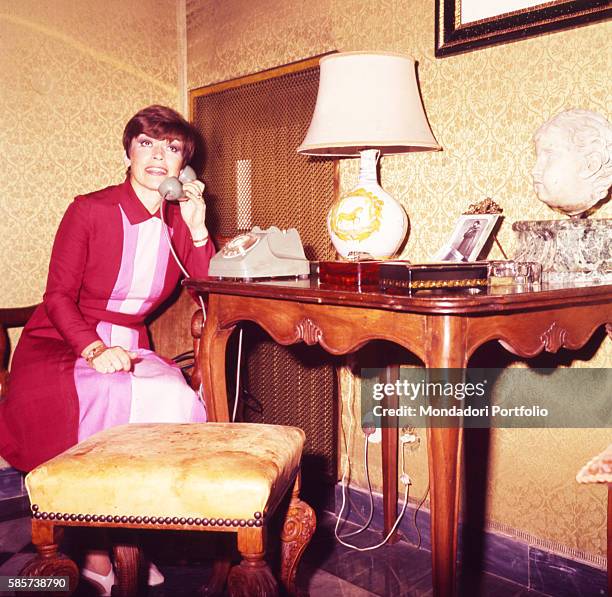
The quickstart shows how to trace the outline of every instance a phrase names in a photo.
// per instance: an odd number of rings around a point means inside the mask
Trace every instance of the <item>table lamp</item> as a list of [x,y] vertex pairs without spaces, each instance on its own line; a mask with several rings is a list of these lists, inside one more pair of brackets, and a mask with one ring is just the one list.
[[342,196],[332,205],[327,218],[328,231],[337,253],[347,260],[358,260],[362,258],[386,259],[396,254],[406,235],[408,228],[408,218],[401,204],[384,191],[377,181],[377,163],[380,156],[416,151],[437,150],[442,149],[433,136],[425,115],[417,84],[414,59],[405,55],[389,53],[349,52],[325,56],[320,61],[320,78],[317,98],[312,120],[304,140],[297,151],[308,156],[361,157],[358,186]]

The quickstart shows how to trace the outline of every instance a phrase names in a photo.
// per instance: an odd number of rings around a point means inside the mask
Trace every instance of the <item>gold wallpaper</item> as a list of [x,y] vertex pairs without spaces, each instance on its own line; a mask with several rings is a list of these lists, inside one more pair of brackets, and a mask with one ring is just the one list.
[[[560,217],[536,199],[529,179],[534,160],[532,134],[540,124],[564,108],[578,107],[594,110],[610,117],[611,100],[609,79],[611,23],[601,23],[441,59],[434,58],[434,2],[430,0],[318,0],[307,3],[297,0],[224,0],[187,0],[188,85],[191,89],[334,50],[382,50],[409,53],[418,61],[418,74],[425,108],[434,134],[444,151],[383,158],[381,169],[382,185],[404,204],[412,225],[404,256],[414,261],[423,260],[435,252],[450,233],[457,217],[471,203],[490,196],[504,208],[505,220],[498,237],[508,253],[513,251],[512,221],[524,219],[555,219]],[[575,556],[583,556],[601,566],[605,549],[605,488],[580,486],[573,480],[578,469],[612,440],[609,430],[498,430],[493,433],[488,517],[491,526]],[[409,469],[416,482],[411,497],[420,498],[427,486],[425,442],[407,455]],[[612,341],[605,339],[590,361],[574,360],[573,366],[603,367],[612,365]],[[361,471],[362,434],[356,433],[352,443],[353,482],[366,486]],[[346,190],[357,180],[357,160],[341,160],[341,185]],[[376,445],[371,460],[374,483],[381,488]],[[344,375],[344,429],[348,429],[346,375]],[[594,217],[612,217],[612,203],[606,204]],[[502,257],[495,249],[490,256]]]
[[[152,103],[162,103],[178,108],[177,21],[175,0],[108,0],[102,3],[91,0],[21,0],[17,2],[3,0],[0,4],[0,113],[3,124],[0,134],[0,152],[3,157],[3,167],[0,171],[0,270],[2,277],[0,304],[9,307],[39,302],[44,289],[51,246],[61,216],[75,195],[120,182],[124,175],[121,136],[126,120],[140,108]],[[19,334],[13,333],[13,343]]]
[[4,158],[4,167],[0,172],[0,220],[3,224],[0,242],[1,304],[20,305],[39,301],[45,284],[48,259],[55,230],[66,207],[76,194],[91,191],[122,180],[124,171],[121,137],[126,120],[140,108],[154,102],[176,106],[178,97],[177,76],[177,20],[174,0],[110,0],[106,2],[61,0],[24,0],[0,3],[0,65],[1,111],[3,123],[0,150]]
[[[381,167],[382,183],[389,192],[402,201],[411,220],[411,233],[403,255],[415,261],[426,259],[449,234],[457,217],[470,203],[491,195],[504,209],[506,220],[500,232],[500,241],[511,253],[513,244],[511,222],[521,219],[551,219],[559,217],[536,199],[530,184],[533,151],[531,135],[542,122],[564,108],[581,107],[610,115],[609,46],[612,24],[601,23],[441,59],[434,58],[434,3],[429,0],[312,0],[308,3],[297,0],[187,0],[187,79],[189,89],[261,70],[332,50],[383,50],[404,52],[415,56],[424,104],[434,133],[445,151],[384,158]],[[0,111],[4,121],[0,141],[5,166],[0,172],[0,222],[1,305],[23,305],[39,301],[44,287],[51,243],[61,215],[74,195],[120,181],[123,175],[121,132],[126,120],[140,107],[155,102],[182,106],[182,28],[176,25],[184,0],[109,0],[105,2],[63,0],[6,2],[0,3]],[[491,526],[553,544],[568,552],[577,550],[600,560],[605,553],[605,488],[578,486],[573,478],[582,464],[611,441],[609,430],[498,430],[493,435],[489,517]],[[415,484],[412,495],[420,498],[428,483],[424,441],[407,459]],[[590,361],[574,363],[579,366],[611,366],[612,342],[607,338]],[[355,434],[351,454],[354,466],[353,481],[364,486],[360,468],[362,435]],[[341,160],[341,185],[349,189],[357,177],[357,160]],[[374,484],[381,487],[376,449],[371,459]],[[595,217],[612,217],[610,202]],[[344,423],[348,397],[344,391]]]

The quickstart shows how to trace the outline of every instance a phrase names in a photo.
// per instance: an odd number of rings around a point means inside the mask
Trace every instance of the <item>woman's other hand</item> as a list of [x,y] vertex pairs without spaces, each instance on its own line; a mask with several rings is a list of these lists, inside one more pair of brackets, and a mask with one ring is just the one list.
[[101,354],[91,359],[90,364],[94,369],[100,373],[113,373],[119,371],[130,371],[132,367],[132,360],[138,357],[137,352],[127,351],[119,346],[107,347]]
[[179,202],[182,217],[189,229],[192,237],[195,240],[203,239],[208,237],[208,232],[205,225],[205,218],[206,206],[203,198],[203,194],[205,186],[203,182],[199,180],[194,180],[183,184],[184,195],[188,200]]

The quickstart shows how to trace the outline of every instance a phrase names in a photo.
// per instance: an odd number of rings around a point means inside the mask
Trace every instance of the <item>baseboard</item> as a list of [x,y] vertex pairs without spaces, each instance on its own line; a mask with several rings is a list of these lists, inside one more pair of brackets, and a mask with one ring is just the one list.
[[[570,586],[572,595],[607,595],[606,558],[586,554],[580,559],[569,558],[553,550],[547,550],[545,541],[505,527],[503,533],[489,525],[483,532],[478,531],[473,535],[479,537],[477,548],[479,554],[474,554],[474,543],[471,539],[471,531],[460,524],[459,533],[458,560],[463,563],[469,561],[471,566],[478,565],[481,570],[519,584],[526,588],[556,597],[566,594]],[[431,551],[430,512],[423,507],[419,511],[416,520],[419,531],[415,528],[415,512],[417,504],[410,501],[398,528],[401,538],[414,545],[420,544],[421,549]],[[370,504],[368,492],[359,488],[350,488],[342,518],[362,526],[369,516]],[[373,493],[374,515],[370,528],[380,531],[383,527],[383,508],[382,495]],[[342,503],[342,488],[338,483],[335,488],[335,507],[329,510],[338,516]],[[464,548],[464,544],[471,546],[469,551]],[[401,502],[398,506],[398,513],[401,507]]]
[[10,498],[0,501],[0,522],[2,522],[31,515],[29,500],[27,494],[19,497]]
[[10,467],[0,468],[0,521],[23,516],[29,514],[29,502],[24,485],[22,473]]

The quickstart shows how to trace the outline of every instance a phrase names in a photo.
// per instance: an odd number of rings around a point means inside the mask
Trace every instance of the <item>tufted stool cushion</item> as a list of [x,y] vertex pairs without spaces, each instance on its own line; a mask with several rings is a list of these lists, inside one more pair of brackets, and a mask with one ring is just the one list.
[[[43,519],[52,516],[61,520],[68,516],[103,516],[108,522],[126,517],[148,518],[154,524],[158,522],[205,520],[205,524],[256,524],[266,512],[269,502],[273,503],[286,492],[299,467],[304,440],[304,431],[294,427],[254,424],[204,423],[200,424],[134,424],[115,427],[99,433],[41,465],[27,475],[26,484],[35,515]],[[78,487],[78,491],[66,491],[67,487]]]

